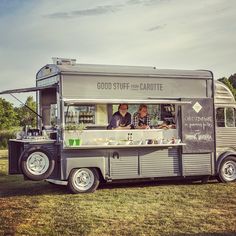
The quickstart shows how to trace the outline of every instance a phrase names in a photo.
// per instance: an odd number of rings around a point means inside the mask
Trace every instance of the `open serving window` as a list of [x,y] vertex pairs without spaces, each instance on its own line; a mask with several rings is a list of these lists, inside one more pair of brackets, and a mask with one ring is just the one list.
[[[64,99],[64,147],[73,148],[85,148],[114,147],[141,146],[145,146],[154,145],[158,146],[169,145],[182,145],[180,137],[178,124],[180,115],[179,106],[185,104],[191,103],[174,100],[130,100],[126,101],[106,100],[74,100]],[[122,103],[128,104],[128,111],[131,115],[131,125],[133,120],[133,116],[138,110],[140,104],[147,104],[148,112],[150,119],[150,124],[148,129],[135,129],[131,126],[131,129],[107,129],[112,116],[118,109],[119,104],[124,104]]]

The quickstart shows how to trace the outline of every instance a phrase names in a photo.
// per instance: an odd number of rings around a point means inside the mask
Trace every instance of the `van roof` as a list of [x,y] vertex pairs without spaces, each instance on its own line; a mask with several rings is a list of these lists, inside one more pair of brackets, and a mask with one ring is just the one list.
[[[76,74],[99,75],[103,75],[126,76],[124,75],[131,76],[142,76],[159,77],[166,78],[164,77],[172,78],[170,77],[180,78],[209,79],[213,79],[213,75],[211,71],[207,70],[190,70],[168,69],[159,69],[155,67],[149,66],[133,66],[111,65],[87,64],[62,65],[51,64],[47,64],[38,71],[36,78],[40,79],[44,77],[49,77],[55,74],[69,74],[71,75]],[[44,72],[47,71],[47,73]]]

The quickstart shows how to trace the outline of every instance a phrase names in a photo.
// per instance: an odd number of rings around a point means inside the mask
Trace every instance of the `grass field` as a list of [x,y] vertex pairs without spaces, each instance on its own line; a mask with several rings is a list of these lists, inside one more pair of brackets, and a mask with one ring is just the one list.
[[172,182],[155,182],[128,184],[111,184],[103,186],[94,193],[90,194],[73,195],[68,193],[65,187],[55,186],[45,182],[38,182],[24,181],[21,176],[7,176],[7,153],[0,150],[0,235],[97,235],[157,235],[165,236],[169,235],[180,236],[184,235],[201,236],[221,236],[219,235],[231,236],[236,235],[236,183],[228,184],[222,184],[215,182],[204,184],[195,183],[191,184],[183,182],[176,183]]

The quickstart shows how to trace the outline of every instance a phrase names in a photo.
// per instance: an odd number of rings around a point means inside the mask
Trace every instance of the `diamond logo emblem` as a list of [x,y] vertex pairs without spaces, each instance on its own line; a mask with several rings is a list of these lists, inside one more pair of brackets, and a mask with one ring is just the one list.
[[197,101],[193,106],[192,108],[194,109],[196,113],[199,113],[202,108],[202,107]]

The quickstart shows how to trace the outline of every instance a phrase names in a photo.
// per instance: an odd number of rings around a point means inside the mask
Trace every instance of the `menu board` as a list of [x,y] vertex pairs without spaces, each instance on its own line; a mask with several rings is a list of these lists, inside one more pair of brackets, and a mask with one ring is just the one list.
[[214,126],[213,103],[213,99],[208,98],[198,99],[192,99],[191,104],[183,105],[182,108],[182,141],[187,144],[183,148],[183,153],[203,153],[210,152],[214,151]]

